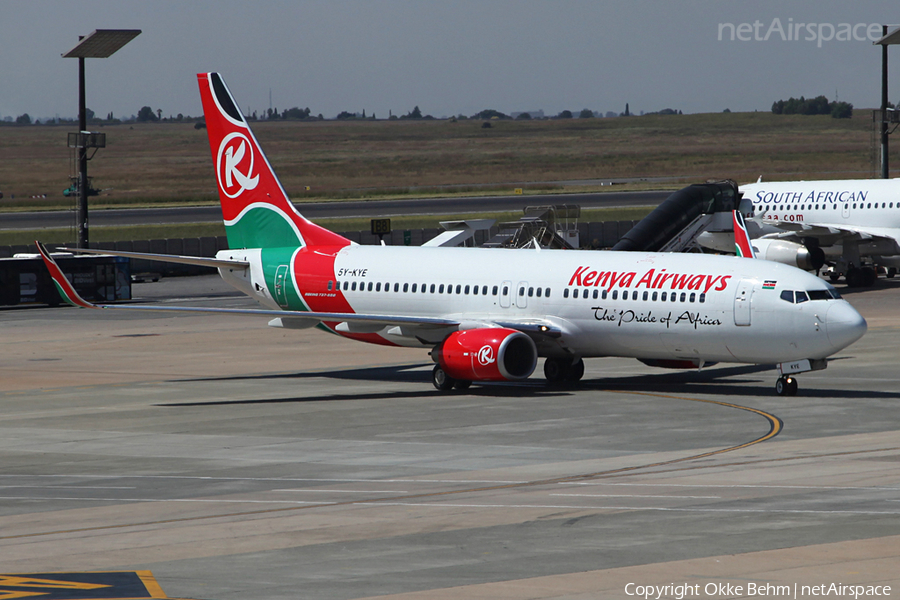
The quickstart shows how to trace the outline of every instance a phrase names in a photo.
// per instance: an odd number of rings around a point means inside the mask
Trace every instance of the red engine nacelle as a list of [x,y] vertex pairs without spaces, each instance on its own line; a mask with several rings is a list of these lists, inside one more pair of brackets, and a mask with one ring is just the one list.
[[471,381],[495,381],[520,380],[529,377],[535,369],[538,357],[536,346],[530,337],[518,331],[506,328],[487,328],[454,332],[446,338],[437,350],[436,361],[448,376],[458,380]]

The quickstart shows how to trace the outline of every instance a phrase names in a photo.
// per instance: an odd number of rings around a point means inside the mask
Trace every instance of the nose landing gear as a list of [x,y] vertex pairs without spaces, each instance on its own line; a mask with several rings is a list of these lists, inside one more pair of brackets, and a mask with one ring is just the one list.
[[795,396],[797,392],[798,388],[797,380],[791,376],[783,375],[777,380],[775,385],[776,393],[781,396]]

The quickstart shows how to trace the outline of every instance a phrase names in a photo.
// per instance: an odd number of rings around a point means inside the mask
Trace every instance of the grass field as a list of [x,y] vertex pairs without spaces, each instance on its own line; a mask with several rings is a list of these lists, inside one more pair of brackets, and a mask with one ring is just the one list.
[[[761,175],[768,179],[873,177],[875,153],[870,111],[857,111],[853,119],[833,119],[827,116],[790,116],[767,113],[727,113],[599,119],[528,121],[494,121],[490,129],[482,129],[482,121],[444,121],[258,122],[252,127],[290,196],[298,203],[309,200],[468,193],[509,192],[514,188],[567,191],[570,187],[551,182],[634,177],[679,177],[669,187],[710,179],[732,178],[744,183]],[[89,200],[92,207],[215,202],[215,182],[206,132],[186,123],[123,124],[98,128],[107,134],[107,147],[98,151],[88,171],[102,194]],[[72,207],[73,201],[62,196],[75,165],[65,137],[71,127],[41,126],[0,126],[0,210]],[[894,152],[891,164],[900,165],[900,153]],[[29,198],[44,193],[47,199]]]

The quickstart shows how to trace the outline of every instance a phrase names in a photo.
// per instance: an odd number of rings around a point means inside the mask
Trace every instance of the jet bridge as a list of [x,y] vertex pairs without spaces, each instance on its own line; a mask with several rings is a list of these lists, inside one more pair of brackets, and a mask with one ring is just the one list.
[[732,231],[732,211],[740,208],[743,212],[748,209],[749,199],[742,208],[741,195],[735,182],[730,180],[716,182],[691,185],[672,194],[647,216],[624,235],[611,249],[619,251],[650,251],[672,252],[701,251],[696,239],[703,231]]

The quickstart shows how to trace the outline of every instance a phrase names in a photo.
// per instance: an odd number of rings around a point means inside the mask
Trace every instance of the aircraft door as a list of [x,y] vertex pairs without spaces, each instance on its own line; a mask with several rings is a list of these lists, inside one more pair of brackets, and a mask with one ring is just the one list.
[[527,289],[528,285],[527,282],[519,282],[514,291],[516,295],[515,303],[518,308],[527,308]]
[[512,291],[512,286],[511,281],[503,281],[500,287],[500,306],[504,308],[509,308],[511,303],[510,298]]
[[281,265],[277,267],[274,283],[274,297],[279,306],[283,307],[283,308],[288,306],[286,291],[286,281],[288,270],[288,265]]
[[742,326],[749,326],[751,323],[751,304],[754,282],[753,280],[742,280],[737,288],[734,303],[734,319],[735,325]]

